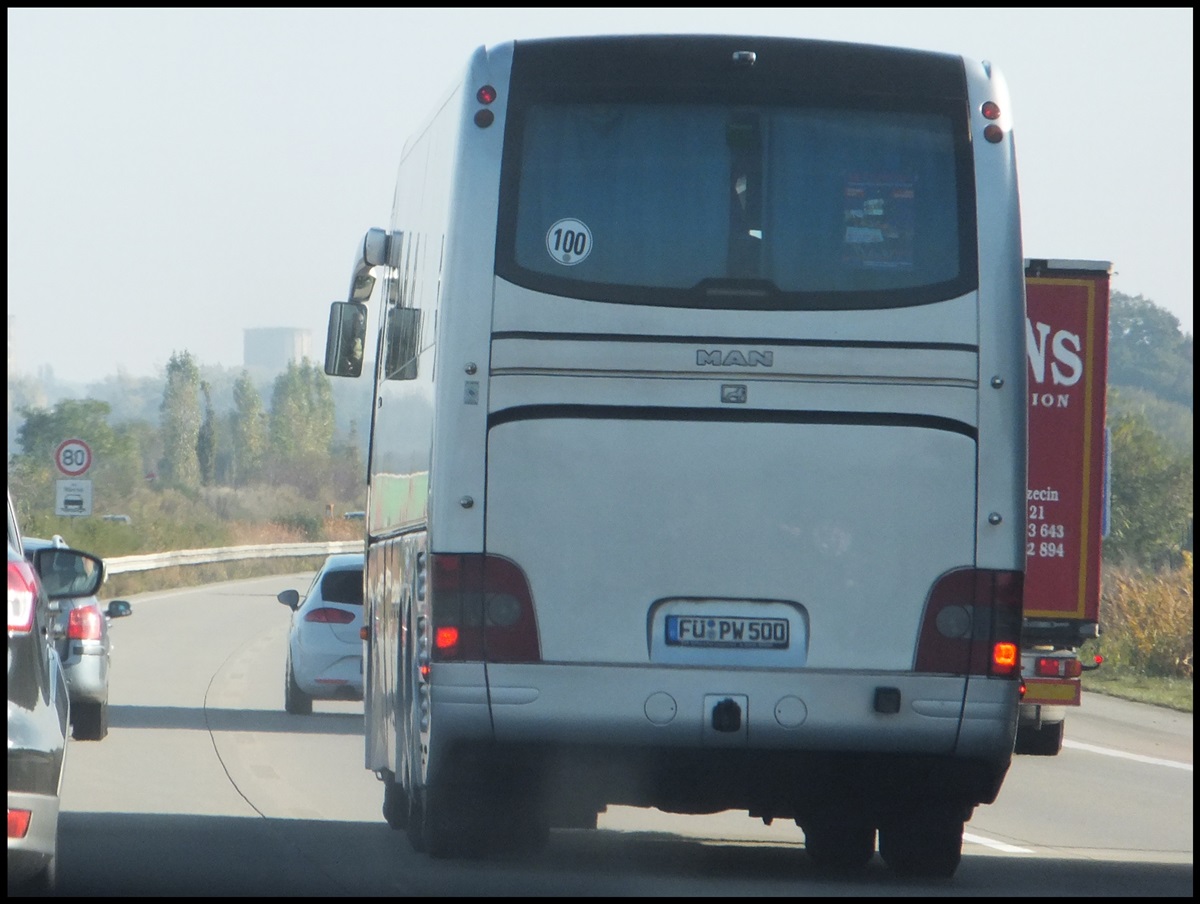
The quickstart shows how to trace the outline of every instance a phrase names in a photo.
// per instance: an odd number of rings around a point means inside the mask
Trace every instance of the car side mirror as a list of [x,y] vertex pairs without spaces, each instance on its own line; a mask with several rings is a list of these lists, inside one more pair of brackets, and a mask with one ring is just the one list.
[[128,616],[132,614],[132,608],[130,603],[125,600],[111,600],[107,606],[106,613],[109,618],[118,618]]
[[49,599],[54,600],[92,596],[97,593],[105,578],[104,564],[102,558],[77,550],[51,547],[37,550],[33,554],[32,563],[40,578]]
[[297,590],[293,589],[288,589],[279,593],[277,596],[278,601],[286,605],[294,611],[298,608],[299,602],[299,594]]

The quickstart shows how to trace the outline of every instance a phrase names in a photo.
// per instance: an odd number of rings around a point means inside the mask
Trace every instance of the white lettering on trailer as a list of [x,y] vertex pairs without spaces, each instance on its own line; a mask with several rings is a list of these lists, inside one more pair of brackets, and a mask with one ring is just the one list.
[[[1060,329],[1054,333],[1049,343],[1053,357],[1050,367],[1052,380],[1055,385],[1073,386],[1083,377],[1083,366],[1081,357],[1082,341],[1079,335]],[[1047,338],[1053,328],[1048,324],[1037,322],[1036,327],[1027,319],[1026,340],[1027,352],[1034,380],[1039,384],[1045,383]]]
[[1048,487],[1043,489],[1027,489],[1027,501],[1040,501],[1055,502],[1059,501],[1059,495],[1057,490],[1052,487]]

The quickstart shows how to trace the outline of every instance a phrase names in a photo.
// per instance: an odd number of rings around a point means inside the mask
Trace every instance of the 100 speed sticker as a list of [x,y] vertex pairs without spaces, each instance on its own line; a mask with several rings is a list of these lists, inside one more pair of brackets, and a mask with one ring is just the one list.
[[574,266],[586,259],[592,250],[592,235],[590,229],[578,219],[565,218],[553,223],[546,235],[546,246],[549,254],[556,262],[565,266]]

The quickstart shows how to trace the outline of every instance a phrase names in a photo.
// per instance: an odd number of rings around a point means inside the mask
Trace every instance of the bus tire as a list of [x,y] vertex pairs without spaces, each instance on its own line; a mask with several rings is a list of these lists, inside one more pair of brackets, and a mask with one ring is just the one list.
[[802,827],[804,833],[806,852],[819,869],[839,873],[855,872],[865,868],[875,854],[876,829],[864,820],[833,816],[806,819]]
[[473,796],[469,791],[469,786],[461,786],[450,780],[438,785],[424,787],[422,797],[423,835],[428,854],[435,859],[479,859],[484,853],[488,820],[481,817],[480,808],[472,805]]
[[410,810],[408,795],[402,787],[397,783],[395,775],[389,771],[385,771],[383,776],[384,790],[382,813],[388,825],[395,830],[403,830],[407,828]]
[[915,805],[902,814],[893,814],[879,829],[879,848],[882,859],[897,876],[920,878],[949,878],[954,874],[961,860],[962,836],[965,822],[960,808],[948,803],[937,803],[923,806]]

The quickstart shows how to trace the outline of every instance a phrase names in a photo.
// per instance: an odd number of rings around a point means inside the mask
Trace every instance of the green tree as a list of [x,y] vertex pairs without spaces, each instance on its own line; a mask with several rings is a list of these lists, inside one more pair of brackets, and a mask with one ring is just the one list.
[[1128,386],[1147,390],[1165,400],[1184,405],[1191,409],[1193,405],[1193,336],[1181,333],[1179,321],[1173,314],[1141,296],[1131,297],[1119,292],[1113,292],[1110,301],[1108,382],[1110,386]]
[[339,445],[335,453],[333,465],[333,475],[337,491],[342,499],[349,501],[359,501],[365,496],[365,457],[361,446],[356,420],[350,420],[347,438],[344,444]]
[[274,382],[270,421],[270,442],[273,455],[284,461],[316,457],[320,458],[329,456],[334,432],[334,406],[329,381],[322,371],[305,358],[300,364],[290,362],[286,371],[278,376]]
[[234,409],[230,416],[230,431],[232,439],[232,461],[230,482],[235,486],[242,486],[257,479],[262,475],[267,444],[267,416],[259,393],[247,371],[243,370],[233,386]]
[[201,421],[199,395],[200,371],[192,355],[186,350],[181,353],[173,353],[167,365],[167,381],[160,410],[162,439],[164,451],[158,474],[164,481],[186,488],[197,488],[200,482],[200,470],[197,450]]
[[213,409],[210,384],[206,381],[202,381],[200,387],[204,400],[204,415],[198,431],[196,450],[201,482],[206,486],[211,486],[215,481],[217,460],[217,429],[215,413]]
[[1104,557],[1115,562],[1155,567],[1174,561],[1185,542],[1192,511],[1193,473],[1191,456],[1175,453],[1141,416],[1125,415],[1111,421],[1111,519],[1109,535],[1104,542]]
[[62,477],[55,468],[54,455],[59,443],[66,439],[76,438],[85,441],[92,451],[93,465],[83,478],[94,482],[93,501],[97,511],[114,507],[141,483],[142,453],[140,438],[133,425],[112,426],[109,421],[111,411],[109,403],[94,399],[62,399],[51,408],[23,408],[19,411],[22,421],[16,432],[19,452],[9,464],[9,483],[17,495],[26,499],[38,510],[53,510],[54,481]]
[[274,380],[269,426],[271,461],[269,478],[296,486],[312,498],[322,498],[328,494],[331,480],[331,455],[334,430],[335,408],[328,379],[320,368],[305,359],[299,364],[290,362],[287,369]]

